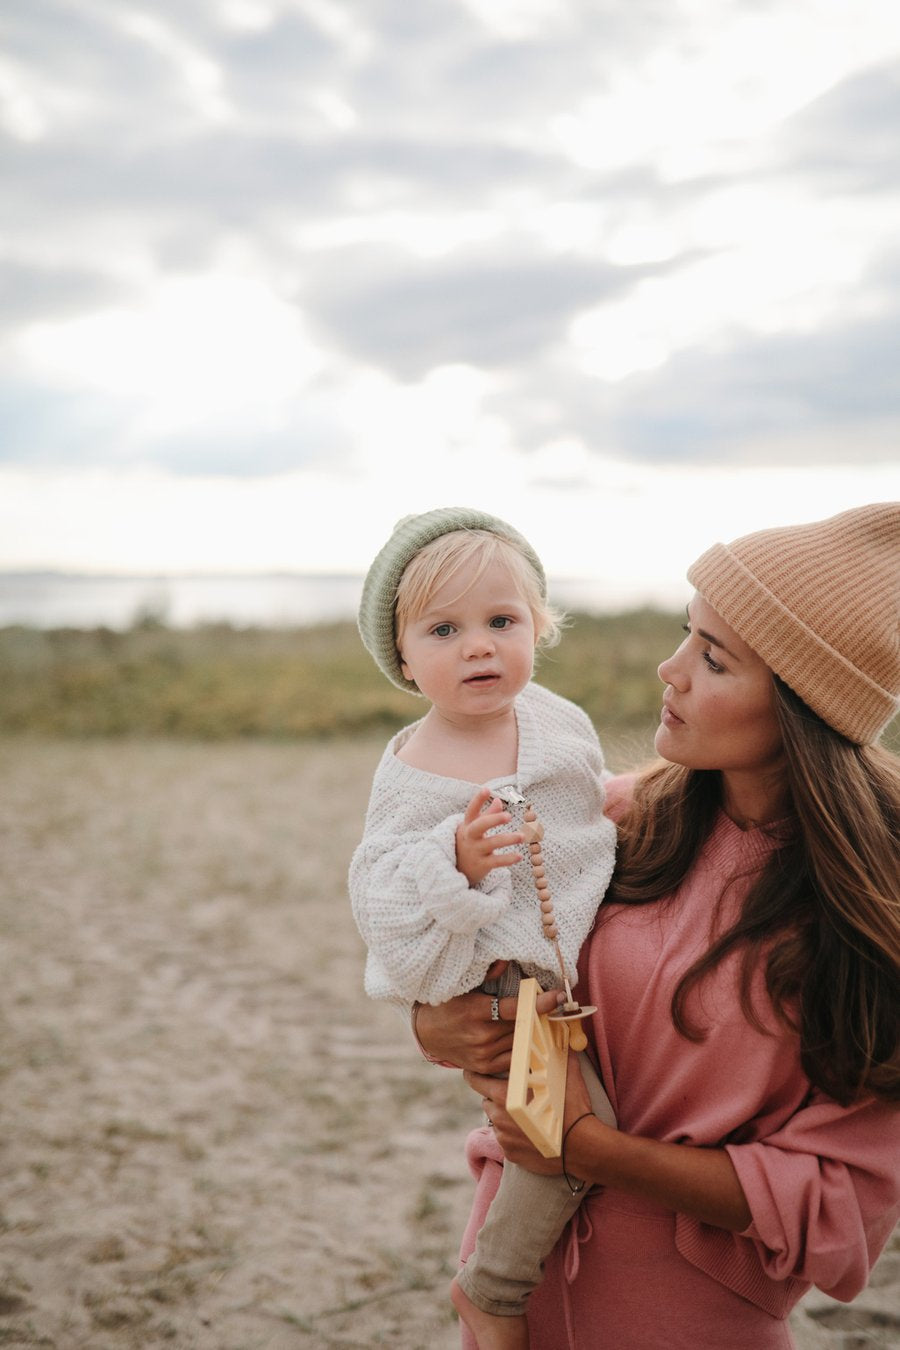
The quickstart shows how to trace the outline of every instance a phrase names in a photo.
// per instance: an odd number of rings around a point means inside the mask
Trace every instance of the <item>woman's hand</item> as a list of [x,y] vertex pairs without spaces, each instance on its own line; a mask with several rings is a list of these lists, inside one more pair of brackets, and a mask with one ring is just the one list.
[[[531,1172],[547,1175],[559,1175],[562,1171],[561,1158],[545,1158],[535,1147],[506,1110],[507,1081],[469,1072],[464,1077],[473,1090],[481,1094],[483,1107],[505,1156],[512,1162]],[[592,1111],[591,1104],[576,1055],[570,1051],[567,1070],[564,1130],[581,1116]]]
[[[476,991],[456,997],[438,1006],[423,1004],[418,1006],[415,1017],[415,1033],[422,1047],[431,1056],[477,1074],[488,1075],[506,1074],[509,1070],[518,1000],[514,997],[501,998],[498,1002],[499,1021],[492,1021],[491,1014],[493,1000],[490,996]],[[550,1012],[557,1006],[558,996],[555,991],[539,995],[537,1005],[539,1012]]]
[[[751,1222],[752,1215],[732,1161],[725,1149],[659,1141],[622,1132],[590,1114],[572,1133],[565,1145],[566,1174],[590,1184],[612,1186],[728,1231],[743,1233]],[[471,1087],[482,1096],[483,1105],[506,1158],[529,1171],[545,1175],[562,1174],[562,1159],[545,1159],[510,1118],[505,1108],[507,1082],[468,1072],[464,1076]],[[570,1052],[567,1078],[564,1131],[592,1109],[576,1057]]]

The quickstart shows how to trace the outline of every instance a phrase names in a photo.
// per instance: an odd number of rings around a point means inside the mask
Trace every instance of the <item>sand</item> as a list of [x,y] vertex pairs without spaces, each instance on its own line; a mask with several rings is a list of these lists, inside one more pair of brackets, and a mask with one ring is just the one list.
[[[0,951],[0,1072],[0,1346],[41,1346],[67,1350],[288,1350],[388,1346],[398,1350],[455,1350],[459,1338],[445,1294],[471,1192],[461,1150],[465,1134],[480,1119],[476,1100],[455,1075],[429,1066],[417,1055],[397,1014],[369,1002],[361,992],[362,948],[348,911],[343,882],[380,746],[370,742],[310,745],[24,742],[0,742]],[[849,1308],[813,1294],[792,1318],[799,1350],[900,1346],[900,1245],[881,1259],[870,1288]]]

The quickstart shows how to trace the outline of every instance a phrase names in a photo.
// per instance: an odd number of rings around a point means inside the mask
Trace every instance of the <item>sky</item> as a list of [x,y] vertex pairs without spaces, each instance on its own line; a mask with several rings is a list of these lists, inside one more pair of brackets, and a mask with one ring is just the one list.
[[92,572],[363,571],[400,516],[442,505],[475,505],[511,521],[534,542],[550,575],[602,579],[613,604],[678,597],[687,563],[714,541],[900,494],[900,5],[890,0],[290,0],[6,0],[0,13],[0,132],[3,156],[0,250],[0,569],[58,568]]

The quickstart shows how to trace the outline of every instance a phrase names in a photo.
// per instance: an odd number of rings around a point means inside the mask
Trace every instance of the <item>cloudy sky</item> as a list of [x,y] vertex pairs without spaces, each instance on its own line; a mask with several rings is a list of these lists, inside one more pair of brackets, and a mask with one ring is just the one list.
[[900,493],[900,4],[892,0],[147,0],[7,0],[0,13],[0,132],[4,141],[0,244],[0,568],[58,567],[85,570],[363,570],[399,515],[444,504],[476,504],[506,517],[532,537],[552,574],[607,578],[612,597],[657,597],[712,540]]

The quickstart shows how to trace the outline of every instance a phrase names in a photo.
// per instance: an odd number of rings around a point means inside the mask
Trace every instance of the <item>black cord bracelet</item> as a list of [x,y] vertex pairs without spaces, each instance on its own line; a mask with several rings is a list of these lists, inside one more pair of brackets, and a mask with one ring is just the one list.
[[578,1186],[574,1185],[566,1167],[565,1154],[566,1141],[576,1125],[589,1116],[595,1116],[594,1111],[586,1111],[568,1126],[562,1139],[561,1152],[562,1174],[570,1190],[572,1195],[576,1195],[585,1189],[586,1182],[582,1180]]

